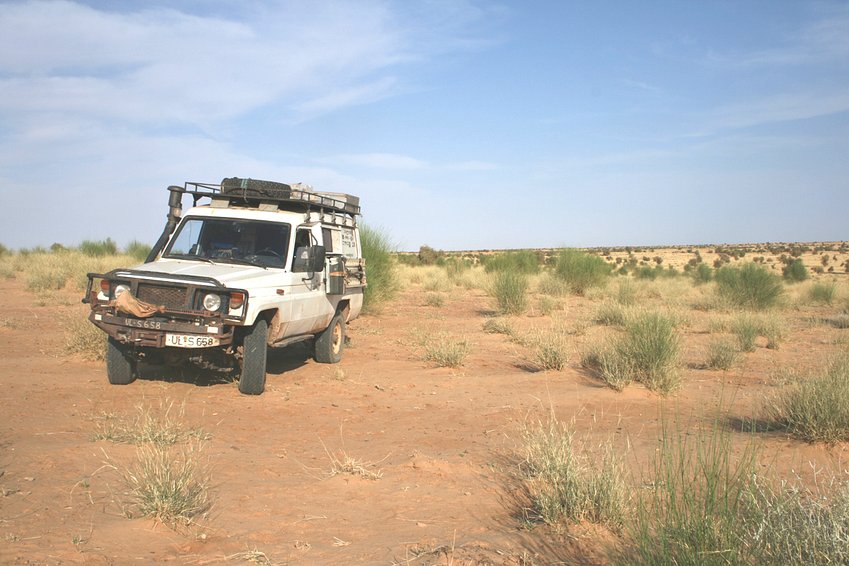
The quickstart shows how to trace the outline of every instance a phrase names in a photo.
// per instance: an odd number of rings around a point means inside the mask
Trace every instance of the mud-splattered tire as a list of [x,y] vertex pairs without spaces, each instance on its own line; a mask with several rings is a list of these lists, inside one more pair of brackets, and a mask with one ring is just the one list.
[[315,342],[315,352],[314,357],[317,362],[322,363],[337,363],[341,361],[345,342],[345,321],[342,313],[336,313],[327,329],[316,335]]
[[107,352],[106,357],[107,375],[109,383],[115,385],[126,385],[132,383],[136,378],[136,361],[131,358],[128,352],[128,347],[120,343],[110,336],[107,342]]
[[259,319],[244,337],[243,346],[242,368],[238,386],[241,393],[248,395],[258,395],[263,393],[265,387],[267,358],[267,341],[268,331],[267,320]]

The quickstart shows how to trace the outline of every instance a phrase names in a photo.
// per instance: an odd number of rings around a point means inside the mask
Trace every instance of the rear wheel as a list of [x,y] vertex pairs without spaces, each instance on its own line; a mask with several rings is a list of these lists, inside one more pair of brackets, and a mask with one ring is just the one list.
[[107,375],[109,383],[115,385],[124,385],[132,383],[136,378],[136,361],[130,356],[129,349],[126,345],[122,344],[110,336],[107,343],[107,353],[106,357]]
[[337,313],[333,318],[328,328],[316,336],[315,343],[315,360],[320,363],[337,363],[341,360],[344,349],[345,333],[345,322],[342,313]]
[[266,379],[267,351],[267,341],[268,331],[267,320],[259,319],[244,337],[243,344],[242,370],[239,382],[239,391],[244,394],[251,395],[258,395],[263,393]]

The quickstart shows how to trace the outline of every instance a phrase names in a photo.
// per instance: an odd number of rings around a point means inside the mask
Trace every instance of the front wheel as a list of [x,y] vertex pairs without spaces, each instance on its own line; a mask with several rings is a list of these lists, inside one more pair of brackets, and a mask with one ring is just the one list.
[[341,361],[344,348],[345,334],[345,322],[342,313],[337,313],[332,319],[328,328],[317,335],[315,341],[315,360],[320,363],[337,363]]
[[263,393],[266,379],[267,347],[268,326],[266,320],[259,319],[244,337],[243,348],[242,369],[238,385],[240,393],[248,395],[258,395]]
[[127,346],[119,342],[112,337],[108,337],[106,358],[107,374],[109,383],[115,385],[124,385],[132,383],[136,378],[136,362],[130,356]]

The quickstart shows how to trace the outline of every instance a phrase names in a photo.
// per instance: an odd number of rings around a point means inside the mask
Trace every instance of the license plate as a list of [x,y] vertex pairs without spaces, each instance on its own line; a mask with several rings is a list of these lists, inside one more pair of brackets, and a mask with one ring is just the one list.
[[165,334],[165,346],[187,348],[203,348],[217,346],[219,345],[219,339],[214,337],[178,334]]

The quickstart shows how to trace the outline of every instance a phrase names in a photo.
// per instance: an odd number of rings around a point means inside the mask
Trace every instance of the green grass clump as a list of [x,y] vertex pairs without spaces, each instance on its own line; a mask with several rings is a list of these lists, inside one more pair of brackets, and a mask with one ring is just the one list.
[[611,388],[617,391],[622,391],[633,382],[634,378],[633,368],[629,359],[621,355],[612,347],[605,348],[591,348],[583,354],[581,361],[582,366],[597,373],[601,380]]
[[565,334],[556,329],[539,333],[534,339],[530,341],[534,347],[534,352],[533,363],[541,370],[550,370],[561,371],[567,366],[570,355],[570,349]]
[[699,263],[696,268],[692,270],[691,274],[693,278],[694,283],[698,285],[705,284],[713,280],[714,273],[712,268],[707,265],[703,263]]
[[533,274],[538,273],[540,268],[539,257],[534,251],[528,250],[516,250],[494,254],[490,256],[483,256],[482,261],[485,271],[490,272],[508,271],[529,274]]
[[362,252],[366,267],[367,286],[364,291],[363,308],[367,311],[373,311],[396,296],[399,286],[396,276],[396,263],[391,253],[393,247],[388,236],[379,230],[365,225],[360,225],[360,233]]
[[448,334],[439,334],[439,335],[427,337],[424,342],[424,359],[433,363],[438,367],[461,367],[464,363],[466,358],[471,351],[471,347],[467,340],[457,338]]
[[641,382],[648,388],[664,395],[680,387],[681,377],[678,367],[680,343],[673,318],[660,313],[644,312],[633,317],[626,325],[626,334],[616,343],[615,350],[617,355],[627,361],[618,364],[630,366],[634,379]]
[[576,440],[572,430],[552,417],[549,422],[526,425],[522,433],[523,458],[520,464],[520,471],[531,507],[524,510],[526,518],[531,521],[541,521],[551,525],[556,525],[563,521],[574,523],[585,521],[606,525],[617,530],[622,525],[627,514],[628,492],[623,473],[624,466],[614,453],[609,443],[600,447],[601,454],[593,454],[581,443]]
[[91,240],[84,240],[78,247],[79,251],[88,256],[99,257],[114,255],[118,255],[118,249],[116,243],[111,238],[107,238],[104,240],[97,241]]
[[849,441],[849,361],[849,353],[843,353],[833,360],[827,368],[818,374],[805,376],[778,395],[776,399],[767,406],[774,422],[794,436],[810,442],[822,441],[827,442]]
[[792,283],[800,282],[809,278],[809,274],[801,259],[794,259],[783,268],[782,273],[785,280]]
[[715,277],[717,284],[717,291],[720,297],[736,306],[757,310],[763,310],[775,306],[783,293],[783,287],[780,279],[765,268],[754,263],[746,263],[739,267],[725,266],[716,271]]
[[588,289],[605,285],[612,267],[600,257],[572,249],[565,249],[558,255],[554,268],[555,275],[562,281],[567,284],[572,293],[579,295],[584,295]]
[[620,564],[669,565],[715,565],[758,564],[756,550],[743,536],[747,518],[744,505],[751,488],[750,480],[755,470],[756,451],[750,443],[738,458],[733,456],[731,432],[716,420],[711,427],[700,427],[696,435],[664,420],[662,433],[654,464],[654,477],[646,482],[651,486],[638,501],[635,518],[626,524],[629,544],[617,553],[614,562]]
[[212,481],[210,472],[201,460],[201,447],[193,445],[177,450],[158,444],[145,444],[139,448],[135,463],[120,472],[127,489],[127,499],[123,511],[128,518],[149,517],[173,527],[190,525],[206,515],[212,506],[211,485]]
[[496,301],[498,310],[503,314],[521,314],[528,308],[528,280],[526,275],[520,272],[506,271],[497,271],[494,277],[490,292]]
[[136,240],[130,241],[124,249],[124,253],[132,257],[140,262],[144,262],[152,249],[152,246],[143,243]]
[[735,317],[731,324],[731,329],[738,339],[739,349],[744,352],[753,352],[756,348],[756,341],[759,336],[764,336],[767,340],[767,349],[778,349],[783,337],[782,329],[780,321],[775,316],[754,316],[747,313],[743,313]]
[[837,286],[834,281],[825,282],[823,281],[818,281],[813,283],[809,289],[809,297],[812,302],[828,305],[832,305],[836,295]]
[[628,318],[628,313],[625,307],[618,303],[604,302],[598,308],[593,319],[598,324],[609,326],[624,326]]
[[711,340],[707,349],[705,365],[707,368],[727,371],[731,368],[737,359],[739,350],[732,342],[726,339],[719,338]]

